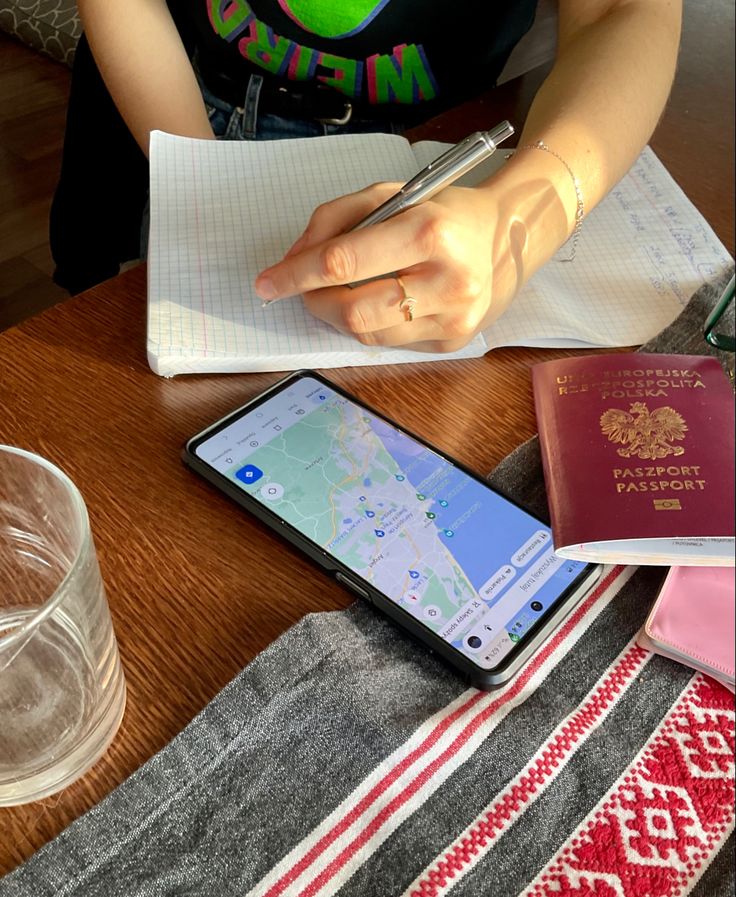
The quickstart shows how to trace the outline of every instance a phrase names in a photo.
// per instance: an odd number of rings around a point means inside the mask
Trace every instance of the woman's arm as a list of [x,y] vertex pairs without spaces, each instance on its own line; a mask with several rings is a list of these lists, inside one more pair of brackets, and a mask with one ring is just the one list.
[[[476,332],[498,318],[531,275],[551,258],[573,230],[580,196],[586,215],[626,172],[650,137],[667,99],[676,65],[681,15],[681,0],[560,0],[558,59],[532,105],[520,142],[520,147],[542,140],[552,152],[536,148],[519,150],[497,175],[476,189],[450,188],[431,200],[379,225],[351,233],[343,233],[397,186],[381,185],[322,206],[316,211],[305,233],[283,261],[261,273],[255,286],[265,300],[302,293],[311,312],[365,343],[451,351],[465,344]],[[400,271],[407,290],[417,300],[414,321],[403,321],[398,306],[402,293],[394,278],[349,289],[341,285]],[[577,192],[570,170],[578,181]]]
[[[565,161],[577,179],[586,215],[631,167],[653,132],[669,95],[676,64],[681,22],[681,0],[560,0],[557,62],[533,101],[519,144],[520,148],[541,141]],[[567,232],[572,231],[578,199],[569,173],[559,159],[538,149],[520,151],[503,174],[517,183],[545,169],[567,213]],[[540,256],[551,255],[562,234],[554,227],[556,240],[539,242]]]
[[147,156],[150,130],[157,129],[185,136],[213,139],[213,135],[195,76],[180,37],[164,0],[127,0],[122,6],[105,0],[79,0],[78,6],[80,17],[98,67],[114,101],[140,147]]

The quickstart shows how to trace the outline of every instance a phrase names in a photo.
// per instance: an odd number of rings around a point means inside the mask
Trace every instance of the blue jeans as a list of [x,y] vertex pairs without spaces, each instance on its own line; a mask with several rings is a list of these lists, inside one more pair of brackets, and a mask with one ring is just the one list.
[[[272,140],[354,133],[402,133],[402,125],[384,121],[360,119],[352,120],[345,125],[331,125],[312,120],[287,119],[271,114],[258,114],[258,103],[263,77],[259,75],[252,75],[244,92],[243,105],[236,107],[215,96],[200,82],[200,87],[211,126],[216,137],[223,140]],[[149,204],[147,202],[142,216],[141,235],[141,258],[145,259],[147,252],[150,218]]]

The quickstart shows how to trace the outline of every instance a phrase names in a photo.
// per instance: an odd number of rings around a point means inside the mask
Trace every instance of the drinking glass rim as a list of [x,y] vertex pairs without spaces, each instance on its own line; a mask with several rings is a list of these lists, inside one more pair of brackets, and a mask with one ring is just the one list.
[[13,446],[0,443],[0,453],[13,454],[40,465],[56,477],[67,489],[72,498],[77,513],[82,535],[74,558],[66,573],[54,591],[35,613],[22,624],[14,628],[4,636],[0,636],[0,652],[17,642],[51,615],[61,600],[64,587],[78,568],[84,550],[91,538],[88,512],[83,498],[78,488],[68,475],[56,465],[39,454]]

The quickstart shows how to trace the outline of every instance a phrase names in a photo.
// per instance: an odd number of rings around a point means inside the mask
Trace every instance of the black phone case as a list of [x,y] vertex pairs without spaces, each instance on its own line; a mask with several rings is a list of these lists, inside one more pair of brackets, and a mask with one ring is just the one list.
[[512,676],[557,627],[600,577],[602,569],[600,565],[588,564],[553,609],[544,615],[497,667],[487,670],[474,663],[471,659],[420,622],[401,607],[356,574],[230,480],[197,457],[194,450],[198,444],[302,377],[309,376],[388,423],[405,435],[431,450],[505,500],[529,513],[523,506],[488,484],[461,463],[401,426],[377,410],[314,371],[300,370],[278,381],[269,388],[188,440],[182,450],[182,460],[190,468],[255,516],[259,520],[306,555],[345,587],[369,602],[422,644],[450,664],[471,685],[486,691],[500,686]]

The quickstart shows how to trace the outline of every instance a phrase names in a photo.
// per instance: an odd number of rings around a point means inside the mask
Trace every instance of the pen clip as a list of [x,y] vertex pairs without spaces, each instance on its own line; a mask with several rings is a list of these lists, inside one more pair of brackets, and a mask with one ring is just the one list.
[[490,131],[473,133],[431,162],[411,179],[392,196],[355,225],[351,230],[358,230],[371,225],[380,223],[408,208],[430,198],[495,152],[498,143],[512,135],[515,131],[508,121],[504,121]]
[[494,153],[499,143],[514,134],[514,129],[508,121],[504,121],[488,131],[477,131],[472,133],[430,163],[416,175],[406,183],[399,193],[406,196],[423,188],[427,179],[440,179],[443,172],[459,166],[462,161],[466,159],[483,157]]
[[458,158],[462,156],[471,146],[482,140],[483,136],[481,132],[474,132],[455,145],[449,148],[447,151],[431,162],[424,168],[422,173],[430,171],[434,173],[451,164]]
[[477,144],[484,142],[482,132],[474,132],[459,143],[451,147],[444,153],[427,165],[404,185],[399,192],[404,195],[413,192],[421,187],[428,176],[435,177],[442,171],[454,165],[457,160],[461,158]]

